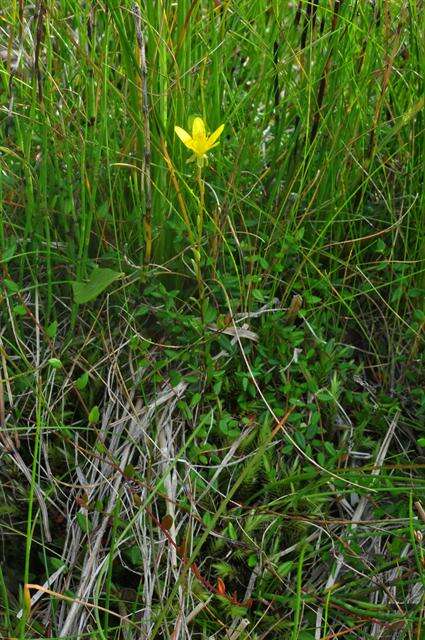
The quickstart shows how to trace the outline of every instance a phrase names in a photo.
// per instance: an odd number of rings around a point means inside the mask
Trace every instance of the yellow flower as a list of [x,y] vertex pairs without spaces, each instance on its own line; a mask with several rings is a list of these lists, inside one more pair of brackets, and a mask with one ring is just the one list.
[[201,167],[206,163],[207,159],[206,155],[209,150],[219,144],[217,141],[224,128],[224,124],[220,125],[211,135],[207,136],[206,131],[205,124],[202,118],[198,117],[195,117],[192,125],[192,136],[181,127],[175,126],[175,132],[185,146],[194,152],[193,160],[196,159],[199,167]]

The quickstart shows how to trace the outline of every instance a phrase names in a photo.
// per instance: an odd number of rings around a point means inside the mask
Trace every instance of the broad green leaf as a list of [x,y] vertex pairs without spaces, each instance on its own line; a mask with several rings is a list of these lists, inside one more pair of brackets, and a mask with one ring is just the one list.
[[108,268],[95,268],[92,272],[88,281],[86,282],[73,282],[72,285],[74,295],[74,299],[77,304],[83,304],[93,300],[97,297],[111,284],[116,280],[122,277],[124,274]]
[[62,367],[62,362],[57,358],[50,358],[48,361],[50,366],[55,369],[58,369]]

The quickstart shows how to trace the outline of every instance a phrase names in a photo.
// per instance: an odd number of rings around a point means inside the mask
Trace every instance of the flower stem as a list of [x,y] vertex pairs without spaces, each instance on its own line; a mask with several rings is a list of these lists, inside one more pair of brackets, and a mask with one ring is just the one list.
[[198,286],[200,310],[202,324],[204,327],[204,315],[205,295],[205,291],[201,268],[201,251],[204,219],[205,197],[205,187],[202,175],[202,168],[198,163],[197,179],[199,191],[199,206],[197,220],[197,236],[195,256],[196,268],[196,274]]

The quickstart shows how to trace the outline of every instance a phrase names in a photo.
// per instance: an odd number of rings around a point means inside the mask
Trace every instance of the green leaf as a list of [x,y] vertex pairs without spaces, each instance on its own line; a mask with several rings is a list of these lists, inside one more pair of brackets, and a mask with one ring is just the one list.
[[248,558],[247,563],[250,568],[254,568],[257,565],[258,559],[256,554],[250,554]]
[[230,609],[231,616],[234,617],[238,617],[245,616],[247,612],[247,608],[240,605],[232,605]]
[[90,424],[93,424],[99,421],[100,415],[99,409],[98,406],[94,406],[91,410],[89,414],[88,419]]
[[7,278],[4,278],[3,281],[2,281],[5,286],[11,293],[15,293],[19,291],[19,287],[18,284],[11,280]]
[[294,439],[297,444],[300,448],[304,449],[306,445],[306,441],[303,433],[299,431],[295,431],[294,434]]
[[228,437],[233,438],[237,438],[240,434],[240,430],[237,428],[238,422],[229,416],[225,416],[219,420],[219,428],[222,433]]
[[317,399],[322,402],[329,403],[327,402],[332,402],[334,399],[330,392],[327,390],[320,390],[316,395]]
[[182,377],[180,373],[176,370],[170,370],[169,373],[170,383],[173,388],[177,386],[181,381]]
[[193,408],[199,403],[202,397],[202,396],[199,392],[195,392],[193,396],[190,403],[190,407]]
[[142,558],[140,550],[138,546],[132,546],[126,550],[126,555],[129,559],[133,566],[140,566],[142,562]]
[[204,322],[208,324],[209,323],[211,323],[215,321],[217,317],[217,312],[215,308],[210,305],[206,306],[206,307],[204,311]]
[[71,440],[73,437],[72,431],[63,425],[58,425],[58,429],[63,436]]
[[87,385],[89,379],[89,375],[88,372],[84,372],[75,382],[75,387],[79,390],[83,390]]
[[293,561],[286,561],[278,566],[277,572],[280,577],[282,578],[286,576],[290,571],[291,570],[293,565]]
[[58,322],[57,321],[53,321],[45,330],[46,334],[49,338],[54,338],[56,335],[58,326]]
[[14,505],[6,505],[0,504],[0,516],[12,515],[20,513],[19,512],[19,507]]
[[93,300],[97,297],[111,284],[116,280],[122,277],[124,274],[108,268],[95,268],[92,272],[88,281],[86,282],[72,282],[71,285],[73,289],[74,297],[74,301],[78,304],[83,304]]
[[324,447],[328,454],[332,456],[337,454],[335,453],[337,453],[334,447],[331,442],[327,441],[324,442]]
[[85,533],[90,533],[90,532],[92,528],[92,524],[82,512],[78,512],[76,518],[77,518],[77,522],[81,530]]
[[61,569],[64,565],[64,562],[59,558],[53,557],[49,557],[49,560],[52,567],[55,570]]
[[20,316],[24,316],[27,314],[27,310],[25,306],[23,305],[17,305],[13,307],[13,311],[15,315]]
[[126,478],[134,478],[135,474],[135,470],[132,464],[127,464],[124,469],[123,473]]
[[95,448],[98,453],[102,454],[106,454],[108,450],[104,443],[100,441],[97,441],[95,445]]
[[61,368],[62,366],[62,362],[57,358],[50,358],[48,361],[49,364],[52,368],[57,369]]
[[258,289],[253,289],[252,293],[254,298],[255,299],[260,302],[264,302],[264,294],[262,290]]
[[6,263],[11,260],[14,256],[16,251],[16,247],[17,245],[15,240],[12,240],[8,247],[6,246],[0,260],[0,263]]
[[227,533],[228,537],[232,540],[237,540],[238,538],[238,536],[233,524],[231,523],[233,522],[229,522],[229,523],[227,526]]

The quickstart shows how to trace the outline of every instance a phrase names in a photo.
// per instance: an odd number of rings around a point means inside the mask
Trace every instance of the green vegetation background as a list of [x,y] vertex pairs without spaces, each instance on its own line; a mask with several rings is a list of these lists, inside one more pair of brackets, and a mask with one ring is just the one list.
[[[424,131],[425,10],[422,1],[161,0],[139,4],[127,0],[6,2],[0,10],[0,479],[0,636],[26,638],[282,638],[305,640],[332,638],[423,638],[424,419],[425,236]],[[175,124],[187,128],[192,115],[201,115],[212,132],[223,122],[226,127],[203,172],[205,204],[200,225],[200,185],[187,151],[174,134]],[[50,594],[31,587],[40,600],[25,606],[24,583],[42,585]]]

